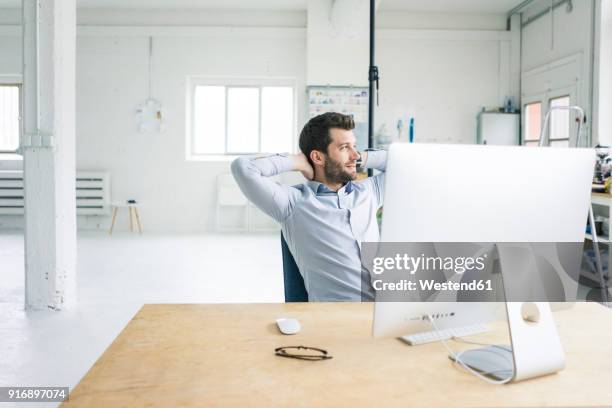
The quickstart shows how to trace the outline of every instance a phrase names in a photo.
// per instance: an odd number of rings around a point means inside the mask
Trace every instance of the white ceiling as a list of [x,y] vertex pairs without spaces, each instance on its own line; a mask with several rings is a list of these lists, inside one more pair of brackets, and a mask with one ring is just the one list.
[[[306,10],[307,0],[77,0],[78,7],[87,8],[141,9],[220,9],[229,10],[233,9],[256,10]],[[485,13],[504,14],[523,1],[521,0],[381,0],[380,10],[394,10],[424,12],[472,13]],[[20,7],[21,0],[0,0],[0,8],[11,8]]]

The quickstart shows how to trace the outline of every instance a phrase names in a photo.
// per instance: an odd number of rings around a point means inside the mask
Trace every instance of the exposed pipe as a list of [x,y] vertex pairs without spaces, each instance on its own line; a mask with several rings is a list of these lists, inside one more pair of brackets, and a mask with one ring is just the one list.
[[[526,8],[537,0],[525,0],[517,6],[510,10],[507,15],[507,29],[510,30],[510,20],[513,15],[520,13]],[[545,15],[550,12],[551,8],[549,5],[548,7],[532,16],[522,23],[523,28],[528,25],[537,20]],[[553,10],[567,3],[568,11],[572,11],[573,7],[572,0],[560,0],[555,3],[553,3],[552,8]]]
[[[369,35],[370,39],[369,54],[370,62],[368,75],[369,81],[369,97],[368,132],[368,148],[373,148],[374,123],[374,93],[375,87],[377,92],[376,101],[378,105],[379,71],[378,73],[378,68],[375,64],[375,24],[376,0],[370,0],[370,26]],[[368,175],[370,176],[374,175],[372,169],[368,169]]]
[[[594,88],[596,81],[596,74],[599,75],[599,71],[596,67],[595,62],[597,50],[596,49],[596,45],[598,45],[596,37],[598,24],[597,21],[598,16],[597,7],[597,0],[592,0],[591,5],[592,10],[591,15],[591,33],[590,31],[591,49],[589,65],[589,72],[591,72],[593,76],[589,82],[589,101],[587,106],[591,113],[591,128],[589,144],[593,146],[594,133],[597,133],[597,139],[599,140],[597,121],[598,121],[598,115],[595,109],[595,92]],[[597,132],[594,131],[597,125]]]
[[554,23],[554,6],[555,8],[554,0],[550,0],[550,41],[551,39],[550,50],[554,51]]
[[507,15],[507,30],[511,30],[511,17],[514,15],[519,13],[528,6],[536,0],[524,0],[524,1],[509,11]]
[[524,1],[509,11],[507,17],[509,19],[515,14],[520,13],[522,10],[535,1],[536,0],[524,0]]
[[149,35],[148,42],[148,98],[151,99],[152,95],[152,66],[153,44],[153,37]]
[[[528,18],[525,22],[521,23],[523,28],[534,22],[539,19],[551,12],[551,8],[550,6],[545,9]],[[573,5],[572,0],[560,0],[552,5],[552,10],[556,9],[567,3],[568,11],[570,13],[573,9]]]

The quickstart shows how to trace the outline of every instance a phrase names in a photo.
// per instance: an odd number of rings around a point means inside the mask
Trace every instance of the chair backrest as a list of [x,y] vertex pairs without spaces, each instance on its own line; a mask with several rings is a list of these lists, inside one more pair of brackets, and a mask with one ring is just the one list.
[[283,271],[285,295],[285,302],[308,302],[308,297],[303,278],[286,242],[281,231],[281,245],[283,261]]

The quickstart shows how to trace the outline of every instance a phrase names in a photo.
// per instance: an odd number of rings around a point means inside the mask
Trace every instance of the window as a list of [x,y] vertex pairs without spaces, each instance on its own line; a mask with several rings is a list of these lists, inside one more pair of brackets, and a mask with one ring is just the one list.
[[[570,110],[560,109],[554,110],[555,107],[570,107],[570,95],[565,95],[548,99],[549,103],[548,111],[550,112],[548,127],[549,143],[550,147],[569,147],[570,141],[571,118]],[[524,105],[525,118],[524,125],[524,145],[529,146],[538,146],[541,128],[543,124],[542,107],[542,102],[538,101]]]
[[[563,109],[561,110],[552,110],[549,119],[549,131],[550,145],[553,147],[569,147],[570,121],[570,111]],[[570,96],[562,96],[550,100],[550,108],[559,107],[570,107]]]
[[293,84],[280,81],[230,81],[223,83],[195,79],[188,89],[192,98],[188,121],[191,127],[187,140],[187,158],[196,160],[225,155],[278,152],[289,152],[294,150],[295,132],[295,101]]
[[6,152],[13,153],[19,148],[20,126],[20,86],[12,84],[10,85],[0,85],[0,152]]
[[525,119],[524,146],[538,146],[539,142],[540,133],[540,129],[542,121],[542,102],[536,102],[525,105],[524,109],[525,115]]

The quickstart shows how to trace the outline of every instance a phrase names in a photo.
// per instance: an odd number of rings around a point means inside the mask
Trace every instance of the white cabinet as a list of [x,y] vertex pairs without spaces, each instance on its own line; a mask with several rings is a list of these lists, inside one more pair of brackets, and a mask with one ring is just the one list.
[[520,114],[513,113],[483,112],[478,115],[478,129],[477,144],[500,145],[520,145]]

